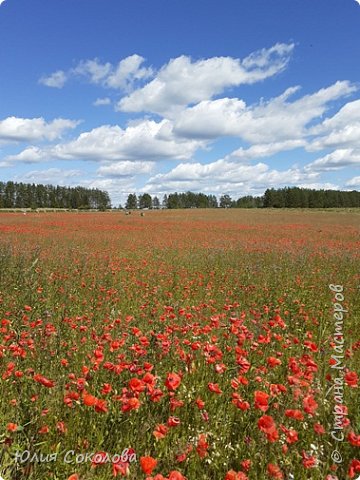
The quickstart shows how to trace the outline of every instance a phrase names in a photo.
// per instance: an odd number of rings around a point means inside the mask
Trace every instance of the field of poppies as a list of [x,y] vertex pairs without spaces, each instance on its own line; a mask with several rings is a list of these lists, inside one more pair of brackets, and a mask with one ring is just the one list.
[[138,211],[126,216],[120,212],[94,213],[0,213],[0,475],[5,480],[106,480],[116,477],[137,480],[243,480],[290,479],[332,480],[357,479],[360,474],[360,403],[359,399],[360,329],[360,212],[354,211],[226,210],[148,211],[142,218]]

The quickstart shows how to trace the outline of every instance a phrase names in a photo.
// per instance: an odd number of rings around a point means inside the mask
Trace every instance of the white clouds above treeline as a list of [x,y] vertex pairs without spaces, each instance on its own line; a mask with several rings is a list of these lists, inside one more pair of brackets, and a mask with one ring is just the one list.
[[[303,93],[300,86],[290,86],[280,95],[249,104],[241,97],[228,95],[241,85],[251,85],[277,75],[287,69],[295,44],[278,43],[270,48],[254,52],[243,59],[228,57],[218,57],[196,60],[184,55],[170,60],[158,69],[145,65],[145,58],[134,54],[113,65],[98,59],[81,61],[74,68],[56,71],[40,79],[41,84],[58,89],[66,88],[66,82],[82,79],[98,88],[93,106],[111,105],[124,116],[130,112],[132,120],[125,125],[101,125],[64,140],[62,136],[79,126],[79,121],[58,118],[49,122],[40,117],[31,119],[10,117],[0,121],[0,144],[25,143],[19,151],[2,157],[2,166],[32,163],[57,162],[55,169],[46,169],[57,178],[63,174],[68,181],[78,180],[76,171],[59,169],[59,161],[89,161],[96,164],[95,176],[82,179],[88,184],[107,185],[110,192],[128,191],[130,185],[140,190],[155,193],[190,190],[218,193],[248,194],[261,193],[269,186],[300,185],[348,188],[359,184],[359,175],[348,179],[343,185],[325,180],[322,175],[348,167],[355,168],[360,167],[360,100],[352,98],[357,92],[357,85],[345,80],[326,85],[314,92]],[[238,140],[242,146],[211,162],[200,162],[196,156],[203,151],[202,159],[225,137]],[[284,151],[293,152],[293,166],[282,169],[281,163],[271,169],[267,162],[270,158],[276,163],[276,155]],[[302,167],[297,160],[297,152],[302,152]],[[41,176],[40,169],[31,174]],[[135,183],[141,175],[142,185]]]

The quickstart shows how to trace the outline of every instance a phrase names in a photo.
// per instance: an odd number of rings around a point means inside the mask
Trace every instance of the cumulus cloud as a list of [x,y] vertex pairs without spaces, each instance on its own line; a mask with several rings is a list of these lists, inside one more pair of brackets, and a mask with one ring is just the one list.
[[124,129],[117,125],[113,126],[105,125],[80,134],[75,140],[42,149],[32,146],[27,148],[18,154],[6,157],[6,160],[25,162],[37,162],[51,159],[68,160],[87,160],[99,162],[108,161],[117,162],[125,160],[132,161],[155,161],[169,159],[182,161],[190,159],[197,150],[205,146],[204,142],[178,138],[173,135],[171,125],[165,120],[158,122],[151,120],[145,120],[138,123],[133,124]]
[[328,107],[328,103],[345,96],[355,91],[356,87],[345,81],[339,81],[329,87],[321,89],[313,94],[306,95],[292,102],[287,101],[289,97],[298,91],[298,87],[289,88],[281,95],[266,102],[262,101],[258,104],[247,107],[244,101],[236,98],[225,98],[202,101],[196,105],[181,112],[174,123],[174,132],[184,137],[209,139],[221,136],[230,136],[239,137],[251,143],[265,143],[282,142],[301,138],[308,134],[305,127],[312,121],[321,117]]
[[102,166],[96,171],[100,176],[111,177],[125,177],[142,174],[148,174],[152,172],[154,168],[154,162],[145,162],[133,161],[135,162],[127,161],[121,161],[123,162],[114,163],[107,165]]
[[127,90],[131,90],[133,85],[136,80],[141,80],[146,79],[152,76],[153,72],[152,68],[148,68],[142,67],[143,61],[144,63],[144,58],[135,54],[128,57],[119,62],[117,66],[111,73],[106,80],[106,86],[117,89]]
[[0,143],[19,142],[27,142],[47,140],[51,141],[60,138],[64,132],[70,129],[73,129],[80,123],[77,121],[59,118],[47,123],[42,117],[30,119],[11,116],[0,121]]
[[109,97],[104,97],[106,98],[100,98],[96,99],[93,103],[94,106],[103,106],[111,104],[111,101]]
[[171,60],[161,68],[154,79],[143,87],[136,90],[126,97],[122,98],[118,104],[118,110],[128,112],[137,112],[146,111],[168,116],[182,108],[188,105],[211,99],[216,95],[220,94],[227,88],[238,86],[242,84],[251,84],[263,80],[280,72],[287,66],[295,44],[282,44],[278,43],[269,49],[264,49],[254,53],[242,60],[230,57],[216,57],[195,61],[184,55]]
[[314,172],[305,172],[300,169],[293,168],[283,171],[272,169],[267,165],[263,163],[258,163],[254,165],[240,165],[234,162],[230,162],[224,159],[221,159],[209,164],[192,163],[180,164],[169,172],[164,174],[158,174],[150,178],[144,189],[147,188],[152,191],[183,191],[187,190],[220,193],[230,193],[238,196],[240,195],[261,193],[270,186],[293,185],[301,182],[306,184],[312,182],[318,177],[318,173]]
[[57,184],[62,185],[72,183],[72,179],[76,179],[82,175],[82,172],[78,170],[65,170],[57,168],[50,168],[45,170],[35,170],[27,172],[21,175],[16,176],[15,180],[19,182],[29,183],[46,184]]
[[40,78],[39,82],[48,87],[62,88],[70,78],[82,77],[92,84],[99,85],[110,88],[122,90],[126,92],[130,92],[137,81],[148,79],[153,73],[151,66],[147,68],[142,66],[145,60],[139,55],[135,54],[120,60],[116,66],[109,62],[103,63],[97,58],[88,60],[82,60],[74,67],[65,72],[61,70],[56,71],[48,76],[44,76]]
[[356,176],[347,181],[345,185],[349,187],[360,188],[360,176]]
[[112,69],[112,65],[109,63],[102,64],[97,58],[90,60],[82,61],[73,69],[69,71],[69,75],[78,75],[86,77],[91,83],[98,84],[105,80],[110,73]]
[[44,76],[39,79],[39,83],[40,83],[48,87],[62,89],[66,82],[67,82],[68,78],[67,74],[63,71],[59,70],[55,72],[48,76]]
[[262,143],[253,145],[249,148],[245,148],[241,147],[225,157],[226,160],[238,161],[242,162],[265,157],[270,157],[280,152],[292,150],[303,147],[307,144],[305,140],[297,139],[299,140],[289,140],[281,142]]
[[19,153],[14,155],[8,155],[6,158],[7,163],[10,164],[13,162],[26,163],[30,163],[28,164],[42,162],[47,160],[46,152],[45,150],[35,146],[29,146]]
[[360,148],[360,100],[355,100],[344,105],[333,117],[325,119],[320,125],[318,125],[311,130],[311,133],[316,136],[308,149],[312,151],[319,150],[330,147],[335,148],[347,147]]
[[360,149],[356,150],[351,148],[346,148],[342,149],[338,149],[324,156],[305,166],[306,171],[327,171],[338,170],[350,166],[360,166]]

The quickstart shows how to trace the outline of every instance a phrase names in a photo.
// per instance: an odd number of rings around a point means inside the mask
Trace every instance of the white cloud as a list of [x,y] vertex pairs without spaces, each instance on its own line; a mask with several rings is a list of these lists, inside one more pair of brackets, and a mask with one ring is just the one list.
[[238,161],[242,161],[242,162],[258,158],[270,157],[275,154],[284,151],[292,150],[303,147],[307,144],[305,140],[288,140],[281,142],[276,142],[260,144],[256,144],[246,149],[242,147],[232,152],[232,153],[225,157],[226,160]]
[[241,165],[221,159],[209,164],[192,163],[180,164],[169,172],[164,174],[158,174],[149,179],[148,183],[145,185],[144,190],[148,189],[152,191],[184,191],[188,190],[218,193],[229,193],[238,196],[248,194],[257,194],[262,193],[267,188],[271,186],[294,185],[301,182],[305,184],[312,182],[318,177],[318,173],[314,172],[305,172],[299,169],[294,168],[283,171],[273,170],[267,165],[263,163],[259,163],[254,165]]
[[76,67],[70,69],[66,72],[59,70],[48,76],[44,76],[38,81],[46,86],[51,87],[62,88],[70,78],[83,77],[89,82],[93,84],[115,89],[119,89],[129,93],[135,84],[141,80],[146,80],[153,74],[153,70],[142,66],[145,60],[140,56],[135,54],[121,60],[118,64],[114,66],[109,62],[103,63],[97,58],[90,60],[83,60],[78,63]]
[[322,190],[320,189],[327,190],[338,190],[340,189],[339,185],[328,182],[318,182],[314,183],[307,183],[303,184],[301,183],[296,185],[297,187],[302,188],[306,188],[316,190]]
[[192,62],[190,57],[184,55],[171,60],[161,68],[156,77],[151,82],[122,99],[118,104],[118,110],[130,112],[148,111],[168,116],[182,108],[188,105],[210,99],[217,95],[222,93],[225,89],[243,84],[251,84],[263,80],[280,72],[287,66],[294,44],[277,44],[269,49],[264,49],[251,55],[243,60],[229,57],[216,57]]
[[301,139],[308,134],[305,127],[312,121],[321,117],[326,110],[328,103],[353,92],[357,89],[347,81],[342,81],[322,89],[313,94],[306,95],[292,102],[287,101],[289,97],[297,91],[298,87],[289,88],[280,96],[265,102],[252,106],[247,107],[243,101],[236,98],[223,98],[215,100],[205,100],[192,107],[185,110],[179,114],[174,124],[174,132],[182,136],[190,138],[205,138],[209,139],[221,136],[230,136],[239,137],[251,143],[270,143]]
[[307,150],[313,151],[330,147],[335,148],[348,147],[360,148],[360,100],[355,100],[344,105],[333,117],[325,119],[321,124],[313,128],[310,133],[317,136],[316,137]]
[[127,160],[132,161],[157,161],[167,159],[184,161],[190,159],[197,149],[205,147],[205,143],[197,140],[189,140],[178,138],[173,135],[171,124],[165,120],[157,122],[150,120],[146,120],[130,125],[125,130],[118,126],[105,125],[80,134],[78,138],[72,141],[41,149],[37,147],[29,147],[16,155],[8,156],[5,160],[9,161],[33,162],[52,159],[69,160],[87,160],[101,162],[107,161],[116,162]]
[[142,174],[147,174],[151,173],[154,167],[154,162],[141,162],[137,161],[133,162],[129,161],[121,161],[123,162],[114,163],[107,165],[102,166],[96,171],[99,175],[107,177],[125,177]]
[[112,69],[112,65],[109,63],[102,64],[96,57],[95,59],[91,60],[82,61],[73,69],[69,71],[69,75],[78,75],[86,77],[91,83],[98,84],[102,82],[107,78],[110,73]]
[[4,3],[6,1],[4,0],[0,0],[0,5]]
[[11,162],[32,163],[36,163],[46,161],[47,157],[46,155],[46,151],[38,147],[34,146],[29,146],[18,154],[14,155],[9,155],[6,157],[6,161],[11,164]]
[[153,74],[153,70],[150,68],[141,67],[144,61],[144,58],[135,54],[128,57],[119,62],[117,66],[107,78],[106,81],[106,86],[117,89],[121,89],[127,91],[131,90],[133,85],[136,80],[141,80],[149,78]]
[[48,184],[54,184],[62,185],[72,183],[72,179],[77,179],[77,177],[82,176],[82,172],[78,170],[65,170],[57,168],[51,168],[44,170],[36,170],[24,173],[24,174],[16,176],[15,180],[19,182],[27,183]]
[[96,99],[93,103],[94,106],[102,106],[111,104],[111,101],[109,97],[104,97],[106,98],[100,98]]
[[62,89],[65,84],[68,78],[64,71],[60,70],[57,71],[48,76],[44,76],[39,79],[39,83],[40,83],[48,87],[57,88]]
[[325,171],[338,170],[344,168],[348,166],[360,166],[360,149],[356,150],[351,148],[346,148],[342,149],[338,149],[324,156],[305,166],[304,169],[307,171]]
[[0,120],[0,143],[17,142],[26,142],[48,140],[54,140],[61,137],[61,135],[67,130],[74,129],[80,122],[71,120],[59,118],[47,123],[42,117],[30,119],[15,117],[8,117],[3,120]]
[[355,187],[360,188],[360,176],[357,176],[347,181],[345,185],[349,187]]

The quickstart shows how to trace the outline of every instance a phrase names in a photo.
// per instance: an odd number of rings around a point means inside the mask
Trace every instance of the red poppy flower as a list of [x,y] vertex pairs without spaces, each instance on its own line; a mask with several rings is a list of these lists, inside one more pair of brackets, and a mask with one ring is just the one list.
[[40,374],[35,374],[37,375],[34,375],[33,379],[37,382],[48,388],[51,388],[55,386],[55,382],[51,380],[47,379],[47,378]]
[[266,412],[267,411],[269,407],[268,404],[268,400],[270,396],[266,393],[262,391],[255,391],[254,395],[255,399],[255,408],[259,409],[264,412]]
[[287,409],[286,411],[285,409],[285,415],[286,417],[295,419],[300,421],[304,420],[304,417],[303,413],[299,410],[294,409],[296,410]]
[[153,434],[157,439],[161,439],[165,437],[168,431],[168,427],[167,426],[163,424],[158,424],[153,432]]
[[128,384],[130,389],[135,393],[140,393],[145,390],[145,385],[143,381],[137,378],[132,378],[129,382]]
[[268,464],[267,469],[267,471],[270,477],[276,479],[281,480],[285,477],[284,476],[280,468],[276,465],[272,464]]
[[263,415],[258,421],[258,425],[259,429],[265,433],[267,437],[267,439],[271,442],[278,440],[279,436],[277,429],[276,430],[276,425],[272,417],[267,415]]
[[86,406],[93,406],[97,403],[98,399],[94,396],[84,391],[82,396],[83,402]]
[[78,474],[75,473],[75,474],[70,475],[68,478],[68,480],[79,480],[79,478],[80,478]]
[[315,423],[313,429],[314,427],[314,431],[318,434],[323,434],[325,433],[325,429],[324,428],[321,424],[317,423]]
[[360,447],[360,435],[356,435],[353,431],[348,434],[347,439],[349,442],[350,443],[354,446]]
[[168,480],[187,480],[180,472],[176,471],[171,471],[169,475]]
[[345,381],[347,384],[349,386],[353,388],[357,387],[358,385],[358,376],[356,372],[354,371],[350,371],[345,374]]
[[200,410],[204,409],[205,405],[205,403],[201,398],[197,398],[195,402],[199,410]]
[[302,463],[305,468],[313,468],[316,466],[317,462],[317,460],[315,456],[309,455],[304,451],[302,452],[302,456],[303,460]]
[[146,474],[151,474],[154,469],[156,468],[157,464],[157,460],[150,456],[143,456],[145,457],[140,457],[140,464],[142,471]]
[[304,411],[309,414],[312,415],[315,413],[318,407],[318,405],[314,398],[310,395],[309,395],[305,397],[304,396],[303,403]]
[[196,450],[200,458],[204,458],[207,454],[207,450],[209,446],[207,442],[206,441],[206,435],[204,434],[200,434],[197,445]]
[[170,416],[167,422],[167,425],[170,427],[174,427],[180,425],[180,419],[178,417]]
[[7,431],[11,432],[15,432],[16,431],[18,427],[17,424],[13,423],[8,423],[6,429],[7,427]]
[[355,474],[360,472],[360,460],[356,459],[353,459],[350,464],[348,474],[351,479],[355,477]]
[[179,386],[181,382],[181,378],[178,374],[174,373],[168,373],[167,376],[165,383],[165,387],[166,386],[168,390],[172,391],[176,390]]
[[222,394],[222,391],[217,383],[208,383],[208,387],[211,392],[213,392],[217,394]]
[[244,473],[240,471],[238,472],[233,471],[235,470],[229,470],[225,476],[224,480],[248,480],[248,476]]

